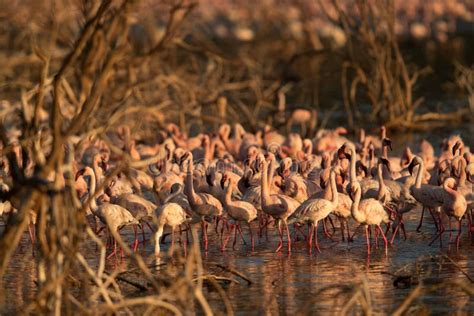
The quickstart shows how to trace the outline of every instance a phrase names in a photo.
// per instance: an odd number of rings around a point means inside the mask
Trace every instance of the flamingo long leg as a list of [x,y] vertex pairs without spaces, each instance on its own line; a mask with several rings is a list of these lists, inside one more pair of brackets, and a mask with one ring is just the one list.
[[237,243],[238,233],[238,223],[236,224],[234,224],[234,235],[233,244],[232,248],[235,249],[236,241]]
[[345,241],[344,230],[344,220],[341,218],[339,218],[340,226],[341,233],[342,239],[342,241]]
[[400,223],[402,231],[404,236],[404,240],[408,239],[407,238],[407,236],[404,223],[402,219]]
[[173,254],[174,250],[175,242],[175,227],[171,227],[172,242],[171,243],[170,253]]
[[350,229],[349,224],[347,219],[344,219],[345,224],[346,226],[347,236],[347,240],[349,243],[350,235]]
[[35,235],[33,231],[34,229],[34,224],[31,224],[31,222],[28,226],[29,234],[31,243],[34,248],[35,242],[35,238],[34,234]]
[[225,225],[223,224],[221,227],[220,233],[220,237],[219,240],[220,238],[221,250],[222,248],[223,242],[223,238]]
[[144,245],[146,240],[145,236],[144,223],[144,222],[141,222],[140,229],[141,227],[142,237],[142,242]]
[[230,231],[229,231],[228,235],[224,241],[221,247],[221,251],[224,251],[227,244],[231,236],[234,231],[235,227],[235,225],[231,225]]
[[251,225],[248,221],[247,225],[248,224],[249,231],[251,242],[252,251],[254,251],[254,239],[252,230]]
[[332,233],[331,235],[335,233],[336,229],[333,221],[331,217],[329,216],[327,216],[328,219],[332,227],[333,232]]
[[378,248],[378,236],[379,232],[378,229],[375,229],[374,231],[375,247],[377,250]]
[[244,245],[246,245],[246,242],[244,238],[242,229],[240,223],[238,223],[237,226],[238,232],[241,238]]
[[204,246],[205,251],[209,250],[208,249],[208,243],[207,228],[207,224],[205,220],[203,219],[201,223],[202,229],[202,239]]
[[287,235],[288,253],[291,253],[291,240],[289,228],[287,223],[285,222],[286,231]]
[[258,215],[258,225],[259,223],[258,237],[259,241],[263,236],[263,225],[264,225],[262,212],[259,212]]
[[434,212],[430,207],[429,210],[431,216],[433,220],[437,231],[440,229],[440,225],[442,224],[441,221],[441,217],[439,212],[438,217],[438,221],[436,218],[433,212]]
[[457,249],[459,249],[459,245],[461,233],[462,222],[462,218],[461,217],[458,221],[458,233],[456,237],[456,245]]
[[107,257],[107,259],[109,259],[113,256],[116,255],[117,251],[117,243],[115,239],[114,240],[114,244],[112,253],[110,253]]
[[220,217],[219,216],[215,216],[215,221],[214,219],[215,225],[215,232],[217,235],[218,231],[218,226],[220,219]]
[[304,238],[304,240],[307,240],[307,236],[306,235],[299,225],[297,224],[293,224],[294,230],[294,234],[295,236],[294,241],[296,242],[298,240],[298,236],[297,232],[301,232],[300,233]]
[[188,233],[190,229],[189,227],[189,225],[185,231],[185,236],[186,240],[185,238],[184,249],[184,253],[185,257],[187,255],[187,251],[188,237]]
[[386,229],[384,234],[387,235],[391,227],[391,222],[388,222],[386,226]]
[[[319,248],[318,235],[318,228],[319,222],[316,222],[314,231],[315,243],[315,247],[319,253],[321,253],[320,246]],[[324,225],[324,220],[323,223]]]
[[311,255],[312,250],[312,246],[314,231],[314,225],[312,222],[309,226],[308,241],[308,246],[309,252]]
[[134,238],[133,248],[134,253],[137,250],[139,241],[138,240],[137,225],[133,225],[134,234],[135,240]]
[[352,242],[354,237],[358,231],[362,226],[363,225],[359,225],[354,231],[352,235],[351,237],[350,235],[349,241]]
[[424,205],[422,208],[422,213],[420,219],[420,221],[416,229],[417,232],[420,232],[421,230],[421,228],[423,220],[425,209]]
[[442,226],[442,222],[440,222],[440,226],[439,230],[437,234],[432,240],[429,244],[430,247],[434,242],[435,241],[439,238],[440,240],[440,247],[442,247],[442,234],[443,234],[445,230],[443,224]]
[[98,235],[99,236],[102,231],[106,228],[106,226],[102,226],[102,228],[101,226],[97,232],[96,230],[96,235]]
[[329,217],[327,217],[322,221],[323,223],[323,228],[324,234],[327,238],[331,238],[331,236],[327,230],[326,221],[326,219]]
[[179,234],[178,235],[179,239],[178,241],[181,246],[182,244],[182,231],[183,233],[181,225],[182,224],[178,225],[178,230]]
[[401,222],[399,222],[396,226],[395,224],[394,232],[393,230],[392,236],[390,240],[390,243],[393,244],[394,240],[399,229],[401,224]]
[[154,232],[154,230],[148,221],[144,221],[144,223],[147,225],[151,232]]
[[384,241],[385,250],[385,254],[388,255],[388,242],[386,237],[382,229],[381,229],[380,225],[377,225],[377,226]]
[[278,229],[279,239],[279,243],[275,252],[279,252],[281,249],[283,245],[283,238],[282,234],[283,236],[281,225],[281,221],[278,221]]
[[371,248],[369,236],[369,229],[368,225],[365,225],[366,242],[367,244],[367,253],[370,254],[371,252],[370,248]]

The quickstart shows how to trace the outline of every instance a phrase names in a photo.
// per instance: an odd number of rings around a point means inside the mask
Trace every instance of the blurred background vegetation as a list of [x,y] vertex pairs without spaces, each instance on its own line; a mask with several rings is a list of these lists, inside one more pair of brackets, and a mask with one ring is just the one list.
[[[395,129],[429,128],[469,119],[473,113],[473,74],[474,26],[473,3],[467,0],[433,1],[343,1],[337,0],[303,1],[277,0],[251,1],[227,0],[167,1],[149,0],[139,2],[129,16],[128,40],[120,61],[115,65],[100,103],[104,110],[96,118],[98,125],[120,106],[139,106],[149,108],[152,115],[136,124],[175,122],[193,131],[214,129],[220,122],[242,122],[246,128],[254,131],[268,124],[278,127],[289,127],[288,121],[296,109],[313,109],[312,127],[345,125],[350,128],[382,124]],[[0,91],[2,98],[15,103],[40,80],[46,58],[50,64],[48,73],[55,74],[87,20],[100,4],[96,1],[3,1],[0,17]],[[117,44],[110,42],[104,29],[99,29],[87,45],[73,76],[67,79],[70,90],[79,91],[78,97],[72,93],[60,111],[69,118],[87,97],[104,64],[102,57]]]

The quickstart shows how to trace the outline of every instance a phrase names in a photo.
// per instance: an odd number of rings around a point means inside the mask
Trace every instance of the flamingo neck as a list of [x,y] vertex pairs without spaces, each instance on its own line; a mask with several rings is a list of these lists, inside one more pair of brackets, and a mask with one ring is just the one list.
[[247,168],[247,170],[245,170],[243,176],[239,179],[238,183],[238,187],[240,191],[244,194],[250,185],[249,182],[250,174],[249,176],[250,172]]
[[458,185],[460,186],[464,186],[466,183],[467,176],[466,171],[467,162],[466,161],[463,156],[462,158],[461,156],[460,163],[460,176],[458,181]]
[[[385,167],[386,169],[386,178],[389,180],[393,180],[393,176],[392,173],[388,167],[389,166],[382,166],[382,168]],[[383,172],[382,173],[383,175]]]
[[185,190],[185,194],[189,200],[192,204],[196,204],[196,194],[194,190],[193,181],[193,160],[194,159],[190,158],[188,164],[186,173]]
[[240,139],[238,140],[242,139],[243,136],[245,131],[243,131],[241,127],[238,125],[236,125],[235,127],[235,131],[234,138],[236,139]]
[[263,173],[267,174],[267,183],[269,189],[273,184],[273,180],[275,171],[277,168],[277,166],[276,161],[272,160],[269,165],[269,167],[267,163],[267,171]]
[[[93,166],[93,171],[95,178],[96,186],[102,183],[103,177],[103,169],[99,166],[97,161],[94,161]],[[101,190],[100,194],[104,193],[103,192],[103,190]]]
[[364,143],[365,139],[365,130],[363,129],[360,130],[359,138],[359,142],[362,144]]
[[[165,200],[165,204],[166,203],[172,200],[178,196],[178,195],[182,194],[183,190],[182,186],[179,186],[178,190],[177,190],[169,195],[168,196]],[[159,199],[156,200],[159,201]]]
[[375,155],[373,154],[371,149],[369,149],[369,152],[367,160],[368,164],[367,162],[369,172],[370,174],[370,172],[374,167],[374,159]]
[[359,206],[361,198],[361,190],[359,186],[355,192],[354,199],[351,208],[351,214],[355,220],[356,219],[359,222],[363,222],[360,215],[361,215],[359,208]]
[[230,143],[229,137],[230,135],[230,128],[229,130],[223,133],[223,135],[221,135],[221,139],[224,144],[226,148],[230,148],[231,144]]
[[224,200],[226,205],[230,205],[232,202],[232,193],[234,188],[232,184],[230,182],[229,184],[225,190],[225,200]]
[[261,180],[261,202],[262,206],[270,204],[270,196],[267,172],[268,174],[268,164],[265,160],[263,164]]
[[165,157],[164,161],[163,172],[165,172],[167,173],[171,171],[171,165],[172,167],[171,160],[172,155],[166,148],[165,150]]
[[378,199],[381,200],[384,196],[386,191],[386,187],[383,176],[383,165],[382,163],[378,163],[377,168],[377,175],[379,187],[378,195]]
[[88,168],[88,173],[90,177],[90,184],[89,193],[89,197],[91,200],[91,205],[90,203],[91,211],[94,212],[98,209],[96,208],[98,208],[95,196],[96,188],[97,184],[95,171],[92,169]]
[[350,161],[350,183],[357,181],[356,170],[356,156],[355,147],[354,149],[351,145],[350,150],[351,154]]
[[323,198],[327,200],[332,200],[333,195],[333,191],[332,190],[331,185],[327,185],[324,192]]
[[456,198],[458,196],[458,192],[447,185],[445,184],[443,184],[443,188],[445,192],[451,196],[452,198]]
[[306,149],[305,154],[309,156],[312,155],[313,147],[312,142],[308,142]]
[[416,177],[415,186],[417,188],[421,188],[422,176],[423,178],[424,170],[424,163],[422,159],[421,158],[417,161],[419,161],[419,166]]
[[211,143],[214,143],[210,140],[208,141],[207,141],[204,147],[204,160],[207,161],[212,160],[212,154]]
[[331,200],[334,205],[337,205],[338,203],[338,193],[337,189],[335,172],[333,170],[330,175],[330,185],[332,193],[332,198]]

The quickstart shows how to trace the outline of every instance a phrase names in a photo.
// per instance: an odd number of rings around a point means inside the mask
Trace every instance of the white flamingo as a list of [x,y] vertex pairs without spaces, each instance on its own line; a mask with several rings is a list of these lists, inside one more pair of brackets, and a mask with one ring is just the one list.
[[328,200],[323,198],[309,199],[300,205],[290,217],[295,219],[299,223],[310,223],[310,230],[308,243],[309,249],[311,252],[313,233],[315,236],[315,246],[318,252],[321,252],[318,241],[317,234],[319,222],[323,220],[338,207],[339,199],[336,183],[336,172],[340,172],[340,167],[334,167],[330,174],[330,183],[332,194],[332,199]]
[[222,187],[225,188],[225,193],[224,204],[227,215],[236,223],[232,225],[231,230],[228,236],[222,245],[221,249],[223,252],[229,239],[233,232],[235,232],[234,237],[233,247],[235,247],[236,240],[237,235],[237,231],[240,227],[240,222],[244,222],[247,223],[251,240],[252,252],[254,249],[254,240],[250,223],[257,218],[257,210],[254,205],[248,202],[244,201],[232,201],[232,194],[235,189],[237,185],[235,178],[231,177],[227,171],[223,176],[221,183]]
[[382,203],[378,200],[372,198],[361,200],[362,194],[362,190],[358,181],[355,181],[350,184],[350,191],[353,201],[351,209],[351,213],[354,220],[360,224],[365,226],[365,230],[367,246],[367,253],[371,254],[371,249],[369,237],[369,225],[374,225],[379,231],[384,239],[385,249],[385,253],[388,254],[388,242],[384,232],[380,226],[381,223],[389,223],[389,217]]

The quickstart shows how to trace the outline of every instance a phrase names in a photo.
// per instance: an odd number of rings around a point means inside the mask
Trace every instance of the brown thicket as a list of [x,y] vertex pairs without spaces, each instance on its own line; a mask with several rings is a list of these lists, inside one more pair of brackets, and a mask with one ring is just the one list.
[[[467,112],[467,107],[453,113],[427,113],[422,96],[416,88],[419,76],[428,73],[428,68],[416,70],[401,52],[394,30],[393,1],[356,1],[351,12],[337,0],[330,0],[331,6],[319,6],[347,39],[346,45],[336,48],[319,33],[309,12],[310,4],[296,3],[289,15],[287,5],[275,6],[271,1],[242,7],[238,10],[249,11],[250,20],[235,22],[221,17],[205,18],[194,10],[196,3],[183,2],[186,9],[174,6],[174,18],[167,20],[166,4],[156,1],[143,1],[130,16],[129,27],[123,54],[113,67],[114,77],[107,82],[107,90],[99,99],[108,107],[93,117],[99,121],[110,116],[120,106],[127,106],[130,112],[127,117],[133,118],[139,109],[150,113],[149,119],[141,121],[136,130],[148,137],[153,137],[150,127],[155,127],[165,121],[173,121],[192,131],[213,127],[224,121],[242,121],[246,127],[254,131],[269,123],[277,127],[283,127],[295,108],[316,109],[322,122],[326,113],[338,110],[347,115],[349,125],[362,125],[367,119],[363,113],[371,112],[369,119],[374,124],[384,123],[393,127],[422,127],[424,122],[457,119]],[[74,10],[69,10],[67,2],[43,0],[43,7],[48,8],[55,2],[54,14],[46,9],[43,15],[31,14],[39,8],[36,2],[6,6],[2,27],[5,31],[0,40],[5,44],[0,57],[1,92],[10,100],[21,100],[20,92],[34,89],[48,50],[52,52],[48,62],[53,73],[57,71],[83,21],[96,9],[97,1],[75,2]],[[93,84],[93,78],[107,65],[99,61],[96,57],[107,58],[110,40],[103,30],[98,30],[77,61],[77,66],[63,83],[68,104],[63,108],[64,115],[71,116],[79,104],[83,104]],[[282,90],[287,95],[287,105],[283,117],[272,118],[280,112],[278,105]],[[242,39],[239,30],[240,24],[251,25],[242,32],[251,39]],[[226,35],[218,36],[219,28],[229,22]],[[341,89],[334,90],[328,83],[340,83]],[[223,96],[227,100],[225,108],[219,102]]]
[[455,112],[449,113],[420,113],[419,109],[424,100],[421,96],[416,96],[416,85],[419,77],[432,72],[429,67],[417,69],[407,63],[399,46],[399,40],[395,32],[395,15],[394,0],[371,1],[365,0],[356,0],[354,6],[355,11],[348,12],[347,5],[344,10],[340,0],[333,0],[330,12],[320,1],[320,5],[330,20],[344,31],[347,41],[344,51],[345,56],[342,66],[341,85],[343,100],[347,116],[348,125],[354,128],[355,123],[367,120],[380,124],[384,124],[389,128],[399,129],[410,128],[419,128],[429,121],[443,121],[458,120],[467,113],[467,108],[462,108]]
[[[151,84],[171,87],[180,85],[178,76],[155,76],[151,73],[147,80],[138,81],[135,74],[151,64],[147,61],[167,52],[171,44],[179,41],[178,28],[195,4],[185,1],[169,2],[165,30],[161,38],[142,53],[132,54],[133,47],[130,41],[130,25],[138,5],[135,1],[83,1],[83,15],[68,24],[63,17],[69,13],[62,2],[52,3],[51,14],[46,22],[48,45],[34,45],[30,60],[41,61],[41,69],[37,85],[24,79],[20,104],[2,107],[0,132],[3,158],[6,154],[12,177],[1,179],[10,186],[10,191],[1,195],[2,200],[9,199],[18,211],[11,216],[0,238],[0,282],[5,282],[5,272],[28,224],[31,211],[38,216],[36,232],[37,238],[36,253],[37,287],[34,298],[25,306],[17,306],[23,313],[62,314],[162,313],[166,311],[173,314],[194,313],[199,310],[210,315],[211,309],[202,291],[203,281],[208,281],[226,299],[216,276],[204,274],[199,249],[196,243],[185,259],[178,257],[176,264],[162,268],[156,273],[154,265],[150,266],[147,259],[132,251],[116,232],[112,233],[131,260],[133,272],[105,271],[105,245],[88,226],[85,216],[85,207],[79,201],[74,187],[73,160],[81,144],[79,140],[91,137],[107,140],[105,132],[137,111],[143,114],[148,108],[134,98],[140,98],[140,86]],[[109,178],[130,167],[143,168],[162,157],[157,156],[146,160],[132,162],[126,153],[112,147],[122,157],[121,161],[110,173]],[[91,264],[86,258],[85,240],[93,240],[97,245],[98,264]],[[76,23],[80,25],[68,41],[70,48],[60,49],[64,36]],[[23,160],[18,161],[14,151],[14,146],[19,146]],[[131,288],[139,291],[139,295],[126,297]],[[6,64],[15,73],[15,66]],[[107,178],[96,193],[107,183]],[[227,304],[228,314],[233,312]],[[18,136],[15,141],[12,131]],[[6,303],[1,299],[0,307]],[[193,237],[197,238],[193,229]]]
[[455,63],[455,75],[456,81],[455,79],[456,84],[460,89],[467,97],[468,105],[470,110],[471,116],[472,121],[474,118],[474,64],[469,67],[462,64],[456,61]]

